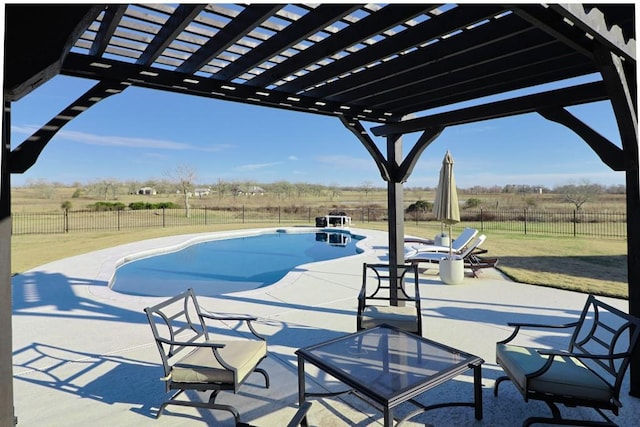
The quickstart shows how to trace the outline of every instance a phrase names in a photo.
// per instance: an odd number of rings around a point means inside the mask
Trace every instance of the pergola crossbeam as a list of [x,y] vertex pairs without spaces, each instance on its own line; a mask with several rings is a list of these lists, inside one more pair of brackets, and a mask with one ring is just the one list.
[[602,82],[594,82],[581,85],[520,97],[442,113],[375,127],[371,129],[372,133],[377,136],[384,136],[398,133],[405,134],[424,130],[434,126],[451,126],[535,112],[546,108],[560,106],[568,106],[600,101],[608,99],[606,89]]

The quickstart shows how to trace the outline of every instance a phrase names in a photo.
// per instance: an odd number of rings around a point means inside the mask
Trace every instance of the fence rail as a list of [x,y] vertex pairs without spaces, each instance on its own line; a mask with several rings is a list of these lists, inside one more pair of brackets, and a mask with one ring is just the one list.
[[[183,209],[132,210],[99,211],[67,211],[43,213],[12,213],[12,235],[67,233],[81,231],[93,231],[108,230],[117,231],[138,228],[149,228],[223,224],[278,223],[285,224],[290,223],[315,225],[315,217],[325,216],[328,212],[324,209],[316,208],[275,207],[253,208],[237,207],[191,208],[189,218]],[[524,209],[520,210],[508,210],[468,209],[461,212],[461,224],[477,228],[482,231],[500,231],[524,234],[541,234],[604,237],[611,238],[626,238],[626,214],[618,212],[595,212],[578,210],[556,211]],[[365,223],[387,221],[387,209],[357,208],[340,210],[351,217],[354,223]],[[418,223],[437,222],[431,212],[406,212],[404,221]]]

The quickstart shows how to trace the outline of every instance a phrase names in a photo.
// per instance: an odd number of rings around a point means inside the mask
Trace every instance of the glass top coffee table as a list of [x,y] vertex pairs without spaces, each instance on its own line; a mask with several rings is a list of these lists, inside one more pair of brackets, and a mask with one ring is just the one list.
[[[349,387],[347,391],[359,396],[383,412],[384,416],[384,427],[393,426],[393,408],[405,402],[410,402],[418,408],[403,418],[400,423],[427,410],[449,406],[474,406],[476,419],[482,419],[482,403],[481,366],[484,360],[478,357],[410,333],[384,325],[351,334],[297,350],[298,361],[299,403],[303,404],[307,397],[333,396],[340,393],[306,393],[304,363],[310,363]],[[459,402],[443,403],[425,406],[413,398],[469,370],[473,369],[474,383],[474,402]]]

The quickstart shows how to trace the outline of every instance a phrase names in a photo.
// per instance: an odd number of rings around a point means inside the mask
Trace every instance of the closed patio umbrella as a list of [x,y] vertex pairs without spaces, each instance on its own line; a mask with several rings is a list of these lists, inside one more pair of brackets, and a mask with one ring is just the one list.
[[436,219],[449,226],[449,257],[452,256],[451,238],[452,234],[452,225],[460,222],[459,204],[453,169],[454,160],[448,150],[442,162],[436,195],[433,209]]

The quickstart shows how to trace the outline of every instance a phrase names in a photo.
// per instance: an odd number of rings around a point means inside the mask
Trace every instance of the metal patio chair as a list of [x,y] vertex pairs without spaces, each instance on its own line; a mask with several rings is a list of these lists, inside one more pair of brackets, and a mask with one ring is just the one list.
[[[162,362],[167,392],[176,390],[169,400],[162,404],[157,413],[158,418],[167,405],[176,405],[228,411],[235,417],[237,425],[241,420],[238,411],[230,405],[218,404],[214,401],[221,391],[230,391],[237,393],[239,388],[251,373],[258,372],[265,378],[265,386],[269,388],[269,377],[266,371],[257,367],[267,356],[267,344],[265,339],[256,332],[251,322],[257,318],[243,315],[220,315],[204,313],[198,303],[194,291],[190,289],[182,293],[156,305],[145,309]],[[242,337],[232,338],[211,337],[204,319],[245,322],[253,336],[249,338]],[[178,396],[188,390],[211,392],[208,402],[194,402],[186,400],[177,400]]]
[[397,297],[394,302],[391,297],[390,278],[390,266],[386,264],[373,264],[363,263],[363,280],[361,289],[358,296],[357,325],[357,330],[367,329],[384,324],[396,327],[405,331],[414,333],[422,336],[422,322],[418,272],[417,265],[406,264],[397,266],[397,275],[400,286],[397,291]]
[[[545,402],[551,410],[552,417],[530,417],[524,421],[523,426],[539,423],[567,425],[617,426],[602,410],[608,410],[617,416],[622,405],[619,399],[621,385],[640,332],[640,319],[625,313],[597,299],[591,294],[588,298],[578,321],[561,325],[549,325],[525,323],[509,323],[515,329],[508,338],[497,343],[496,352],[497,363],[502,367],[506,375],[497,379],[494,386],[494,395],[498,396],[498,387],[504,380],[510,380],[527,401],[531,399]],[[572,331],[568,347],[560,349],[547,349],[518,346],[511,343],[520,331],[529,328],[546,328],[552,331],[567,328]],[[583,406],[595,409],[602,416],[602,421],[563,418],[557,404],[569,407]]]

